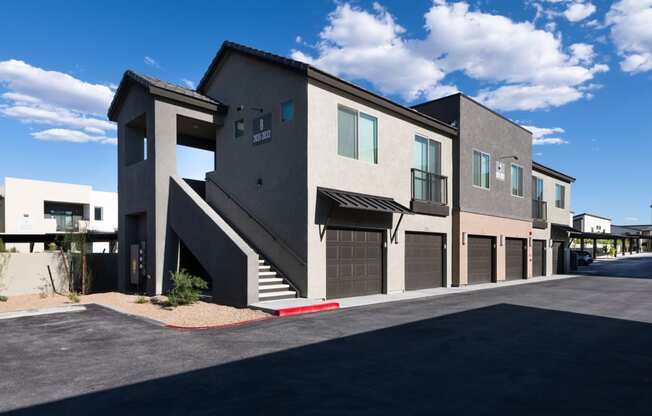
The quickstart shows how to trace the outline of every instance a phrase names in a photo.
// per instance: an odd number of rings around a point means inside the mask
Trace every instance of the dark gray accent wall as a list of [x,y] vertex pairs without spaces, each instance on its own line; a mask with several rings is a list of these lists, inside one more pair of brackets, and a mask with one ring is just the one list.
[[[462,211],[508,218],[527,220],[532,220],[531,186],[532,166],[532,138],[531,133],[489,109],[461,94],[456,94],[448,97],[418,105],[415,109],[446,122],[452,123],[457,121],[458,137],[453,143],[453,207]],[[473,187],[473,149],[490,154],[490,190]],[[523,197],[511,196],[511,163],[515,163],[523,168]],[[502,182],[496,178],[496,162],[500,159],[505,165],[505,178]],[[516,155],[518,160],[500,157]]]
[[[460,181],[459,208],[464,211],[510,218],[528,220],[532,220],[531,186],[532,178],[532,134],[464,96],[460,96],[459,166],[456,172]],[[490,190],[481,189],[473,186],[473,149],[490,154]],[[511,163],[516,163],[523,168],[523,197],[511,196]],[[502,182],[496,178],[496,162],[500,159],[505,163],[505,178]],[[514,155],[518,156],[517,162],[511,158],[501,158]]]
[[[218,131],[215,170],[210,176],[225,192],[231,196],[278,238],[306,262],[307,255],[307,77],[303,74],[239,53],[230,52],[222,61],[206,90],[206,95],[228,105],[229,109],[222,129]],[[252,120],[271,113],[272,136],[270,141],[260,144],[252,144]],[[294,120],[289,122],[281,122],[281,103],[292,99],[294,103]],[[234,136],[234,121],[244,119],[245,133],[237,140]]]
[[5,231],[5,199],[2,197],[0,197],[0,233],[4,233]]

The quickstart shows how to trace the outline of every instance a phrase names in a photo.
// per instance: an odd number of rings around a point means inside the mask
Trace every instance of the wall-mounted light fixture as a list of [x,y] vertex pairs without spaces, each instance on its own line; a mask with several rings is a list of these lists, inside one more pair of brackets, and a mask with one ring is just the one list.
[[263,185],[263,181],[262,178],[258,178],[256,184],[258,189],[261,189]]
[[503,156],[498,158],[497,160],[508,159],[513,159],[517,161],[519,160],[518,156],[516,155],[511,155],[507,156]]

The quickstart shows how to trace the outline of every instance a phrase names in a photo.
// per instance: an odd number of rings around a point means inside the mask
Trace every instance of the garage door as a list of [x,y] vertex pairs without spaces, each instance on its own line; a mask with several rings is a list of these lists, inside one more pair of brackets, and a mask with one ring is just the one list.
[[521,239],[505,238],[505,255],[506,263],[505,276],[506,280],[514,280],[526,278],[526,240]]
[[328,229],[326,235],[326,243],[327,253],[326,257],[327,269],[326,274],[327,298],[336,298],[375,294],[382,293],[382,232],[373,231]]
[[442,235],[437,234],[415,233],[406,233],[405,238],[405,284],[406,290],[416,290],[443,286],[444,267],[445,263],[444,258],[444,239]]
[[493,281],[493,274],[494,242],[493,238],[487,237],[469,236],[467,240],[468,244],[468,284],[489,283]]
[[533,254],[532,252],[533,264],[533,277],[545,276],[545,265],[546,261],[545,250],[545,240],[533,240],[532,245]]
[[555,241],[553,244],[553,256],[552,261],[553,272],[557,274],[563,274],[564,264],[563,242]]

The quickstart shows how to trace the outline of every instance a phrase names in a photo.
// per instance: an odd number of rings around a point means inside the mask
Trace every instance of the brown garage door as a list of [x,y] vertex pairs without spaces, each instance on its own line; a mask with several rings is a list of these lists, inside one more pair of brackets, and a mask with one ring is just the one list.
[[438,234],[416,233],[406,233],[405,238],[405,284],[406,290],[416,290],[443,286],[444,268],[445,263],[444,258],[444,239],[442,235]]
[[506,263],[505,276],[506,280],[514,280],[526,278],[526,240],[522,239],[506,238],[505,241],[505,255]]
[[552,262],[553,272],[557,274],[563,274],[564,270],[564,251],[563,242],[555,241],[553,244],[553,255]]
[[468,284],[489,283],[493,281],[494,257],[494,242],[493,238],[489,237],[469,236],[467,240],[468,244]]
[[382,233],[377,231],[348,230],[338,229],[328,229],[326,235],[326,245],[327,251],[326,256],[327,272],[326,270],[327,298],[333,298],[378,294],[382,292]]
[[545,270],[546,262],[546,257],[545,248],[546,244],[545,240],[533,240],[532,244],[533,272],[533,277],[545,276],[546,272]]

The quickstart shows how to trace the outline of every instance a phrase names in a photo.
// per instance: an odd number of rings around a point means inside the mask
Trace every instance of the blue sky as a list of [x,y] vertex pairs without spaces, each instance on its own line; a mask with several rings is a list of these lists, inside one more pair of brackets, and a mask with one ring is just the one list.
[[[599,1],[595,0],[470,1],[466,3],[443,1],[328,1],[264,2],[243,0],[236,2],[162,2],[113,1],[105,4],[84,1],[50,2],[3,2],[3,24],[0,31],[0,175],[91,184],[101,190],[116,190],[116,152],[114,127],[106,121],[105,109],[126,68],[184,85],[196,84],[222,42],[227,39],[311,63],[408,105],[460,90],[535,131],[534,159],[578,178],[573,188],[573,208],[577,213],[588,211],[611,217],[618,223],[649,223],[652,188],[652,0]],[[193,166],[197,175],[206,159],[200,155],[185,155],[183,165]]]

